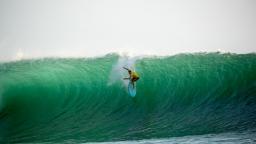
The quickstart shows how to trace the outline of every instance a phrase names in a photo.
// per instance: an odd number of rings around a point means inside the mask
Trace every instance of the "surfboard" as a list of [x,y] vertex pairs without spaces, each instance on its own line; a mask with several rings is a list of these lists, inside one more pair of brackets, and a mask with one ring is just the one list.
[[131,97],[134,97],[136,94],[136,84],[134,84],[134,88],[131,81],[129,81],[128,88],[128,92]]

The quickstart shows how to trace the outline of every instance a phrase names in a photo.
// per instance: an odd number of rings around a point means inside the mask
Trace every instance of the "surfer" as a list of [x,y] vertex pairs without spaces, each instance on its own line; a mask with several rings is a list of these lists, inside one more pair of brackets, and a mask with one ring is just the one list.
[[124,67],[123,68],[127,70],[129,74],[129,78],[123,78],[124,80],[128,80],[127,79],[131,81],[134,88],[134,81],[135,83],[138,79],[139,81],[139,76],[136,72]]

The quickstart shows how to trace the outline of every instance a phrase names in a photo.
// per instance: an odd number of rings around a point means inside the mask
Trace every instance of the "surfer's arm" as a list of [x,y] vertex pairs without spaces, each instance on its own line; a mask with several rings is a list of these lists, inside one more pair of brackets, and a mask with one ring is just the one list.
[[122,67],[125,69],[129,71],[129,69],[125,67]]
[[122,78],[125,80],[129,80],[131,78]]

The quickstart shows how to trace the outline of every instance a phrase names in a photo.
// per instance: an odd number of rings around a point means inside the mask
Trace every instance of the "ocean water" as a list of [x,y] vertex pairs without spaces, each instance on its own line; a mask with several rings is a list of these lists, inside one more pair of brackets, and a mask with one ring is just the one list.
[[[154,56],[136,57],[120,56],[116,54],[110,54],[102,57],[92,58],[51,58],[24,60],[0,64],[0,143],[7,143],[123,143],[255,143],[256,129],[256,54],[204,53],[187,54],[160,57]],[[127,82],[121,79],[129,75],[121,66],[125,66],[135,69],[141,77],[137,83],[137,94],[133,99],[127,92]]]

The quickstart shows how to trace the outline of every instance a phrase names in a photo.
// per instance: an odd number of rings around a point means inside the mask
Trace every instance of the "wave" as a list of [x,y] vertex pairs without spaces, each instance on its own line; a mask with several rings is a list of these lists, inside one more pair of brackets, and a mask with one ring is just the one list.
[[[0,90],[2,98],[2,106],[0,114],[0,141],[5,142],[61,142],[67,140],[75,140],[80,142],[134,140],[153,138],[163,138],[192,135],[241,131],[256,129],[256,54],[234,54],[206,53],[188,54],[190,53],[171,56],[157,57],[123,57],[116,54],[110,54],[103,57],[93,58],[50,58],[18,61],[0,64]],[[126,83],[121,78],[127,76],[127,72],[121,68],[122,66],[133,67],[139,74],[141,78],[137,83],[137,94],[135,98],[130,97],[127,93]]]

